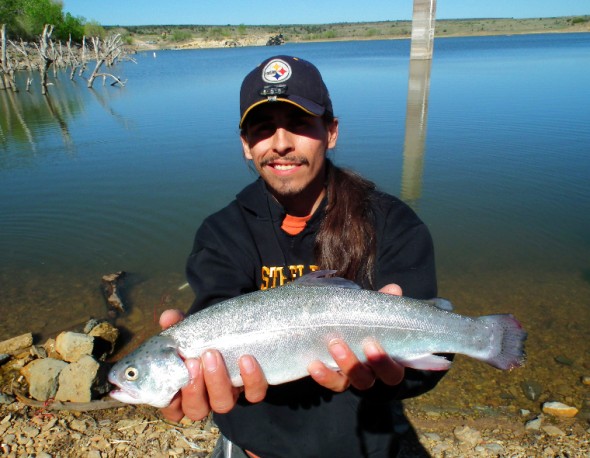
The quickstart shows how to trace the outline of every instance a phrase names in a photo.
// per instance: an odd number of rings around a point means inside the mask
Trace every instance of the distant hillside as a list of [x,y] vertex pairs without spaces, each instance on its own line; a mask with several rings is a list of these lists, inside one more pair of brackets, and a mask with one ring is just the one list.
[[[140,26],[112,26],[107,28],[122,34],[127,42],[139,48],[186,48],[265,45],[270,38],[281,34],[285,42],[388,39],[409,38],[411,33],[411,21],[384,21],[380,22],[346,23],[309,25],[251,26],[245,25],[162,25]],[[440,20],[436,22],[436,37],[453,36],[521,34],[526,33],[545,33],[590,32],[590,15],[585,16],[545,18],[513,19],[494,18],[482,19]]]

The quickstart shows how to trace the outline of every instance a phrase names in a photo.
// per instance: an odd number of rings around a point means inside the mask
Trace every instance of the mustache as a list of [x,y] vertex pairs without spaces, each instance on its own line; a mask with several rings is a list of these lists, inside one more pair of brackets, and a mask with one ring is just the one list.
[[304,165],[309,165],[309,161],[305,157],[291,156],[278,156],[266,158],[260,161],[259,164],[262,167],[266,166],[274,162],[282,162],[286,163],[287,162],[298,163]]

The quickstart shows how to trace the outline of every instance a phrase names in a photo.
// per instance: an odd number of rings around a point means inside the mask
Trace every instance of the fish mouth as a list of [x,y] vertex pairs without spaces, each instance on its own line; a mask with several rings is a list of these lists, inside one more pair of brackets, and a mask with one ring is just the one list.
[[123,389],[114,389],[109,392],[109,396],[119,401],[129,404],[138,404],[143,402],[135,394],[130,392]]
[[111,386],[111,390],[109,391],[109,395],[115,399],[120,400],[124,402],[129,402],[131,401],[126,401],[121,398],[127,399],[138,400],[137,394],[125,389],[120,383],[116,381],[109,375],[108,380]]

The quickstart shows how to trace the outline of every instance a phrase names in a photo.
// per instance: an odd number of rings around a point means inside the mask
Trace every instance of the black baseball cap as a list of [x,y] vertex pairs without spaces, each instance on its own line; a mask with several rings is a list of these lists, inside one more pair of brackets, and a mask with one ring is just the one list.
[[318,69],[308,61],[290,56],[280,55],[266,59],[247,75],[242,83],[240,93],[240,129],[252,109],[264,103],[275,102],[288,102],[314,116],[322,116],[326,113],[333,114],[332,103],[326,86]]

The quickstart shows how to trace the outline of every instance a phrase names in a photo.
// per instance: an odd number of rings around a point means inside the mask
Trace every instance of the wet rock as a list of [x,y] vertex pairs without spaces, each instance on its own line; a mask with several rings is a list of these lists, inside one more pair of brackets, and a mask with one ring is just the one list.
[[21,372],[25,377],[29,385],[29,394],[35,399],[41,401],[45,401],[54,397],[57,391],[58,383],[58,378],[61,372],[68,365],[65,362],[51,358],[39,359],[33,361],[21,369]]
[[558,356],[553,359],[559,364],[568,366],[572,366],[573,364],[573,360],[571,360],[571,359],[561,355]]
[[75,362],[70,364],[62,370],[59,376],[59,387],[55,395],[55,399],[60,401],[83,402],[90,402],[92,398],[92,389],[99,373],[100,364],[90,356],[86,355]]
[[92,355],[94,344],[94,338],[86,334],[71,332],[63,332],[57,336],[55,343],[55,349],[65,361],[71,362],[75,362],[88,355]]
[[94,318],[92,318],[86,322],[83,329],[83,333],[88,334],[90,333],[93,328],[99,325],[102,321]]
[[33,338],[32,333],[28,333],[0,342],[0,353],[14,355],[19,353],[33,344]]
[[525,423],[525,429],[531,431],[536,431],[540,430],[542,422],[542,418],[543,417],[539,416]]
[[564,404],[560,402],[545,402],[542,407],[543,412],[554,416],[571,418],[577,415],[578,409],[574,407]]
[[564,436],[565,434],[566,433],[559,428],[553,425],[547,425],[542,427],[543,431],[549,435],[555,437],[560,436]]
[[584,405],[580,410],[577,415],[577,418],[584,420],[585,420],[590,423],[590,406],[588,406]]
[[453,430],[453,434],[456,440],[460,446],[464,446],[472,449],[479,444],[482,440],[481,433],[477,430],[474,429],[467,426],[460,426],[462,427],[457,427]]
[[534,401],[538,400],[543,391],[542,387],[538,382],[530,380],[526,380],[521,383],[521,388],[525,396],[528,400]]
[[57,359],[61,359],[61,355],[56,351],[55,346],[55,339],[50,338],[42,345],[45,350],[47,357]]
[[94,349],[94,355],[99,359],[104,360],[109,355],[113,353],[115,348],[116,343],[119,336],[119,330],[108,322],[104,321],[102,322],[96,322],[93,327],[86,326],[86,329],[90,328],[87,334],[95,338]]
[[30,351],[31,356],[33,356],[37,358],[47,358],[47,353],[44,347],[36,345],[32,345],[34,346],[31,346]]

